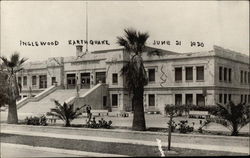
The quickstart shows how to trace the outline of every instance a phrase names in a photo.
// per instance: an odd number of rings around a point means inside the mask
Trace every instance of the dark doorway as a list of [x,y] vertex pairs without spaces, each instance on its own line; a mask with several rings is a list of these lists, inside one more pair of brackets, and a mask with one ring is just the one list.
[[40,90],[42,88],[47,88],[47,75],[40,75],[39,78],[39,86]]
[[193,95],[191,94],[186,94],[186,105],[192,105],[193,103]]
[[74,74],[67,74],[67,88],[70,89],[74,89],[76,85],[76,75]]
[[81,88],[90,88],[90,73],[81,73]]
[[175,105],[182,105],[182,94],[175,94]]
[[197,102],[196,100],[197,104],[197,105],[201,106],[205,106],[205,96],[204,98],[203,94],[197,94],[196,99],[197,97]]

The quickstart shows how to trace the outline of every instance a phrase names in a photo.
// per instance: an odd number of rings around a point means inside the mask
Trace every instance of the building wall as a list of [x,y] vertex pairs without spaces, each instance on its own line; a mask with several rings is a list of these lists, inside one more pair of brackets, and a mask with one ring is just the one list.
[[[247,56],[217,47],[215,47],[214,50],[206,52],[188,53],[178,54],[165,52],[165,55],[150,55],[146,52],[142,54],[145,68],[148,74],[150,69],[154,69],[155,73],[155,80],[150,82],[145,86],[144,105],[146,111],[164,111],[164,106],[167,104],[175,104],[175,98],[176,94],[181,94],[182,104],[186,104],[186,94],[193,94],[193,99],[192,103],[196,105],[197,101],[197,94],[205,96],[205,105],[213,105],[220,102],[220,95],[222,95],[223,104],[225,93],[227,96],[227,102],[230,94],[232,101],[241,102],[242,98],[250,102],[249,89],[250,84],[248,80],[249,74],[249,63],[246,59]],[[67,85],[67,74],[74,73],[79,79],[81,73],[88,72],[90,73],[90,88],[97,84],[96,77],[96,72],[106,72],[106,82],[108,86],[108,92],[107,101],[112,111],[116,111],[120,110],[131,111],[132,107],[131,99],[132,95],[129,94],[125,86],[125,78],[121,74],[121,68],[125,65],[129,58],[129,54],[124,52],[123,50],[113,50],[109,51],[98,51],[86,54],[81,58],[72,57],[60,58],[51,58],[44,62],[28,64],[25,71],[19,74],[19,76],[28,76],[28,85],[31,85],[31,75],[37,75],[37,85],[39,82],[39,75],[47,75],[47,87],[51,86],[51,77],[56,77],[58,83],[62,86]],[[231,81],[219,81],[219,67],[228,68],[232,69]],[[197,80],[197,68],[202,66],[204,69],[204,80]],[[175,81],[175,68],[181,67],[182,81]],[[186,67],[192,67],[192,80],[186,80]],[[248,75],[246,82],[240,83],[241,70]],[[112,94],[117,95],[117,106],[112,106]],[[118,83],[113,83],[113,74],[118,74]],[[154,95],[154,106],[149,106],[149,94],[151,97],[151,105],[152,103],[152,95]],[[42,90],[35,86],[31,88],[35,93],[39,93]],[[29,90],[28,86],[23,87],[23,94],[28,94]],[[92,103],[91,99],[95,99],[90,97],[89,103],[102,107],[100,103]],[[80,84],[80,80],[77,80],[77,84]]]

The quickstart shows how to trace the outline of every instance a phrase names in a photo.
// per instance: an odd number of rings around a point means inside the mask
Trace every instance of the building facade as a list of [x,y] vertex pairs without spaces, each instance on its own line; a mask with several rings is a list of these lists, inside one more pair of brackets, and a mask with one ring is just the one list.
[[[148,85],[145,86],[144,101],[145,111],[159,111],[163,112],[165,104],[190,104],[208,106],[218,103],[225,104],[230,100],[236,103],[243,102],[250,103],[250,83],[249,56],[216,46],[214,46],[213,50],[204,52],[188,53],[179,53],[148,47],[142,55],[148,76]],[[125,87],[125,77],[121,75],[121,69],[131,57],[122,49],[104,50],[84,53],[81,45],[76,47],[76,56],[72,57],[63,57],[49,58],[48,60],[39,62],[29,62],[24,65],[24,70],[18,74],[18,81],[22,86],[22,90],[21,97],[34,97],[54,84],[62,89],[90,89],[99,83],[107,84],[107,92],[102,97],[102,105],[96,106],[100,109],[106,108],[112,111],[132,111],[131,96]]]

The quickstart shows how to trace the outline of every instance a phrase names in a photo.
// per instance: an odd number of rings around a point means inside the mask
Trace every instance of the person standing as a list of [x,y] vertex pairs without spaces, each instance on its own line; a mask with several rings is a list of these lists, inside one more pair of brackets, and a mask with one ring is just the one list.
[[87,104],[86,109],[88,120],[88,122],[90,122],[92,115],[91,111],[91,107],[92,106],[88,105]]

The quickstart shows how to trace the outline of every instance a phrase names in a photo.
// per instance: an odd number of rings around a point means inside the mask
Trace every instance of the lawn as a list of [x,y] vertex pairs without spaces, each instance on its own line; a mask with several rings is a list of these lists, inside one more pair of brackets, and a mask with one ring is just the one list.
[[[117,154],[132,156],[160,156],[160,151],[159,153],[158,147],[132,144],[107,142],[102,142],[86,140],[78,140],[66,139],[46,137],[33,136],[29,136],[10,134],[5,134],[1,133],[0,137],[2,142],[9,143],[21,144],[33,146],[42,146],[47,147],[67,149],[74,150],[79,150],[84,151],[104,153]],[[171,148],[177,153],[171,154],[173,153],[166,153],[167,156],[223,156],[242,156],[245,155],[240,153],[224,152],[217,151],[197,150],[191,149],[175,148]]]

